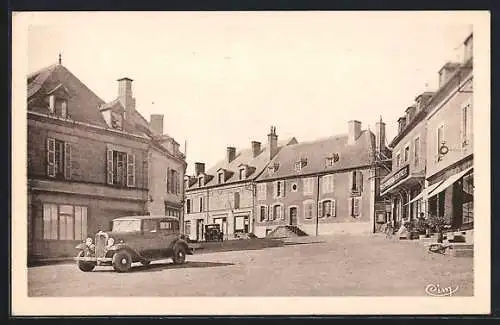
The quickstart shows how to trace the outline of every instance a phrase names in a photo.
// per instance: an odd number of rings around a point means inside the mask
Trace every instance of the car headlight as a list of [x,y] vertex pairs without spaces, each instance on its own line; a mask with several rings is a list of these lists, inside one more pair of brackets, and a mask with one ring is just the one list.
[[113,238],[109,238],[107,242],[107,246],[112,246],[114,243],[114,239]]
[[85,242],[87,246],[90,246],[92,243],[92,238],[88,237]]

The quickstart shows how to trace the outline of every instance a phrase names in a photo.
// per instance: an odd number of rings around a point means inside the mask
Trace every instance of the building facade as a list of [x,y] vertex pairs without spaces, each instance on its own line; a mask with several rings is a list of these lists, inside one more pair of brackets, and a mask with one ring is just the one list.
[[[154,212],[148,204],[160,189],[151,175],[158,168],[157,161],[148,160],[154,149],[164,157],[170,157],[181,173],[185,165],[183,154],[171,152],[153,137],[149,124],[135,109],[135,100],[132,96],[130,79],[124,78],[118,81],[118,98],[110,103],[105,103],[59,62],[28,76],[28,141],[27,145],[28,205],[28,259],[49,257],[72,256],[76,244],[100,229],[109,229],[111,219],[126,215],[146,214]],[[163,187],[162,194],[167,191]]]
[[195,163],[195,175],[187,176],[185,180],[186,190],[184,232],[193,240],[204,240],[204,226],[208,224],[219,224],[226,239],[232,239],[238,237],[243,237],[253,232],[255,220],[255,180],[264,170],[273,157],[284,147],[297,143],[296,139],[292,138],[279,143],[275,128],[271,128],[268,138],[268,142],[265,147],[261,146],[261,142],[252,141],[250,147],[238,151],[233,147],[226,147],[225,158],[206,171],[205,164],[199,162]]
[[427,135],[426,130],[426,118],[431,108],[429,104],[433,96],[433,92],[425,92],[416,97],[414,104],[405,110],[405,115],[398,119],[398,133],[389,145],[392,151],[392,155],[391,172],[382,179],[380,186],[381,195],[390,202],[390,208],[387,215],[386,221],[390,221],[395,227],[399,227],[405,220],[417,219],[420,213],[425,213],[425,207],[421,199],[415,199],[421,192],[425,186],[426,156]]
[[471,33],[464,42],[464,61],[454,65],[454,69],[445,73],[441,72],[442,83],[436,95],[435,104],[427,119],[427,138],[429,139],[427,147],[427,159],[426,182],[429,189],[425,196],[428,201],[428,212],[430,216],[438,216],[444,218],[450,227],[450,231],[459,231],[466,235],[467,241],[472,242],[472,237],[474,221],[474,191],[473,168],[473,61],[473,36]]
[[350,121],[348,125],[348,133],[311,142],[294,144],[282,148],[271,161],[265,171],[257,178],[256,191],[256,220],[254,230],[257,237],[264,237],[280,226],[292,226],[310,235],[325,235],[344,232],[351,233],[372,233],[375,229],[375,213],[379,195],[376,185],[377,176],[380,177],[380,168],[374,164],[375,154],[379,145],[386,142],[378,137],[385,137],[384,123],[380,121],[377,125],[380,129],[374,134],[369,130],[362,130],[360,121]]

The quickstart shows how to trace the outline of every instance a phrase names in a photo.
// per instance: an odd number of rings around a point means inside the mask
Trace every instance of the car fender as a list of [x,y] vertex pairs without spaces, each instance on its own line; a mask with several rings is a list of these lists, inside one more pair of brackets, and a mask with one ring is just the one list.
[[187,254],[192,255],[192,250],[189,246],[187,241],[183,239],[179,238],[173,243],[172,248],[173,249],[176,245],[180,245],[184,247],[186,251]]
[[117,243],[107,248],[107,254],[111,255],[110,257],[116,252],[121,250],[125,250],[130,253],[133,258],[136,257],[141,257],[141,255],[135,250],[131,248],[131,247],[124,243]]

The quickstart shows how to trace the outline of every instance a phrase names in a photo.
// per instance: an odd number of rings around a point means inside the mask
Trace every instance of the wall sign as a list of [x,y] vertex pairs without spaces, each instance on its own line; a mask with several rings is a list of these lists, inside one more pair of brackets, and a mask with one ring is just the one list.
[[409,166],[407,165],[401,169],[393,175],[385,182],[380,185],[380,188],[382,192],[384,191],[391,186],[395,184],[401,180],[409,176]]

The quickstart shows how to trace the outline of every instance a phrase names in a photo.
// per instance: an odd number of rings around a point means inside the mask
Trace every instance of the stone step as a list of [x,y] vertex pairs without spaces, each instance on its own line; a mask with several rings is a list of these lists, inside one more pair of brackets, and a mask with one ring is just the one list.
[[448,254],[454,257],[473,257],[474,255],[474,250],[469,248],[457,248],[453,249],[450,249]]

